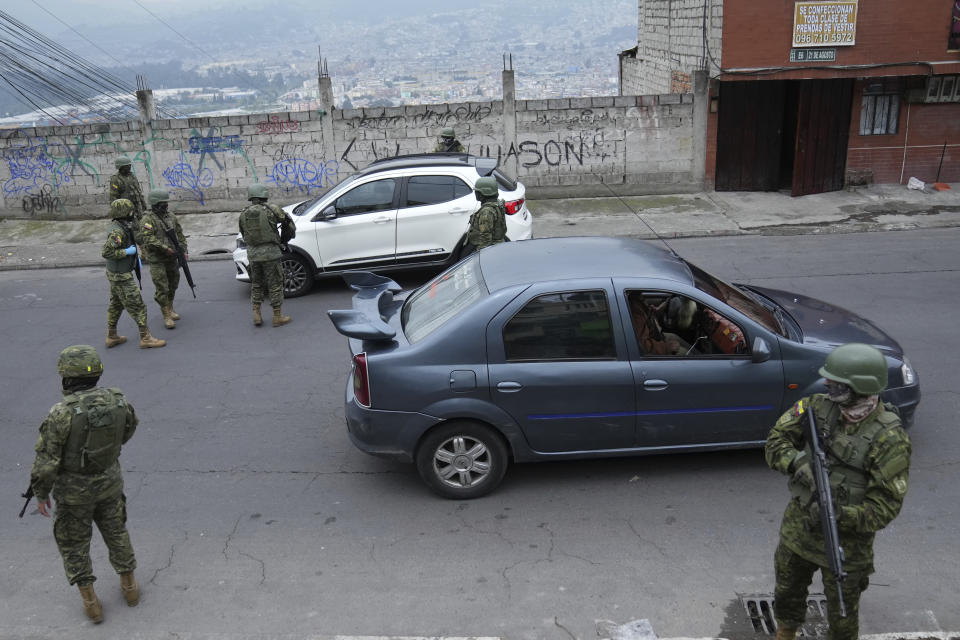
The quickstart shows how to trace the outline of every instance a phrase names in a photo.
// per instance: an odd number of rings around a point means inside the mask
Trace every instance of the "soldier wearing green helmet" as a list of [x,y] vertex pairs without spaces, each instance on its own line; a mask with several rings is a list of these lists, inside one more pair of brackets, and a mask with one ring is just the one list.
[[148,197],[151,209],[140,221],[140,242],[145,256],[149,263],[151,277],[155,288],[154,298],[161,310],[165,328],[174,329],[180,316],[172,307],[180,279],[180,269],[177,254],[168,234],[168,230],[172,230],[176,235],[185,259],[190,259],[187,250],[187,242],[177,217],[168,209],[169,195],[166,190],[156,189],[150,191]]
[[128,199],[119,199],[111,202],[110,215],[112,219],[107,238],[102,248],[101,255],[106,261],[106,276],[110,286],[110,297],[107,315],[108,326],[105,344],[109,348],[125,343],[126,337],[118,334],[117,327],[120,316],[125,309],[138,326],[140,337],[139,345],[141,349],[165,346],[165,341],[156,339],[151,334],[147,325],[147,311],[142,299],[139,287],[135,284],[133,273],[139,266],[140,261],[136,244],[137,238],[133,223],[134,206]]
[[466,255],[473,251],[506,241],[506,212],[504,202],[499,199],[499,190],[495,177],[480,177],[475,184],[475,195],[480,203],[479,209],[470,217],[466,243],[462,255]]
[[132,172],[132,162],[128,156],[120,156],[113,161],[118,172],[111,176],[109,184],[109,197],[111,202],[118,199],[127,199],[134,205],[134,219],[139,221],[147,208],[139,182]]
[[454,127],[444,127],[441,131],[438,142],[434,149],[434,153],[465,153],[465,149],[461,143],[456,139]]
[[74,345],[64,349],[58,358],[57,369],[62,379],[63,399],[53,406],[40,427],[30,481],[40,513],[47,518],[51,515],[51,496],[56,503],[53,531],[69,584],[78,586],[86,615],[96,624],[103,620],[102,606],[92,586],[95,580],[90,555],[92,524],[96,525],[109,551],[109,561],[120,577],[121,593],[128,606],[136,606],[139,601],[139,587],[134,576],[136,561],[126,524],[126,501],[123,491],[123,478],[118,459],[122,447],[133,435],[138,423],[134,410],[119,389],[96,387],[104,368],[97,351],[90,345]]
[[[767,440],[765,454],[768,466],[789,476],[790,499],[781,523],[779,544],[775,553],[777,640],[794,640],[805,619],[808,587],[816,570],[821,570],[827,602],[828,636],[834,640],[857,640],[859,601],[873,571],[873,543],[876,532],[888,525],[900,511],[908,487],[911,445],[894,407],[879,400],[888,382],[887,360],[880,351],[870,345],[853,343],[840,346],[831,351],[819,372],[825,380],[826,392],[802,399],[778,419]],[[812,452],[807,437],[807,412],[812,410],[826,457],[837,517],[840,544],[844,554],[843,567],[846,573],[841,589],[847,615],[841,616],[836,578],[829,569],[810,463]]]
[[269,195],[266,185],[255,183],[248,186],[248,200],[252,203],[242,211],[239,218],[239,228],[246,244],[251,284],[251,298],[254,326],[262,326],[261,306],[266,288],[273,312],[273,326],[278,327],[290,322],[291,318],[282,314],[283,292],[283,274],[281,265],[282,247],[296,235],[294,221],[280,208],[267,202]]

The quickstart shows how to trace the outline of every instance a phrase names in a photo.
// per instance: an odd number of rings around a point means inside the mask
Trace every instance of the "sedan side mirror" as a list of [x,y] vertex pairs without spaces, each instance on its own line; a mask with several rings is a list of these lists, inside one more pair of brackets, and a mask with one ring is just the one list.
[[336,219],[337,217],[336,207],[331,204],[314,217],[314,221],[328,221]]
[[761,337],[756,337],[753,343],[752,356],[752,363],[762,363],[768,361],[771,356],[771,352],[769,344]]

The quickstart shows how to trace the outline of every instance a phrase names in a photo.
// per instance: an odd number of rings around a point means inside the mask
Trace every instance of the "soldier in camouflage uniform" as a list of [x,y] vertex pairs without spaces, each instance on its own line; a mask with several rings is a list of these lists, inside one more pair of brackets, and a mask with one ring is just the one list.
[[[291,318],[282,314],[281,310],[283,299],[282,245],[295,236],[295,226],[293,220],[281,209],[274,205],[267,204],[268,191],[263,184],[253,184],[248,187],[248,199],[252,204],[242,211],[239,218],[239,228],[247,248],[251,285],[251,299],[255,326],[262,326],[261,307],[264,287],[268,290],[270,302],[273,309],[273,326],[278,327],[290,322]],[[282,232],[278,232],[278,225],[282,226]]]
[[499,192],[495,178],[490,177],[482,177],[477,180],[475,187],[475,194],[482,206],[470,217],[467,238],[468,245],[462,255],[502,242],[506,241],[506,212],[504,202],[498,198]]
[[165,327],[173,330],[176,326],[175,321],[180,319],[180,315],[173,310],[173,302],[180,278],[180,268],[176,251],[167,234],[168,229],[174,230],[185,258],[189,258],[187,251],[187,243],[180,224],[175,215],[168,211],[169,193],[164,190],[151,190],[148,197],[152,209],[142,219],[140,225],[140,242],[144,255],[149,263],[151,277],[155,288],[154,298],[161,309]]
[[451,127],[444,127],[441,132],[440,138],[434,149],[435,153],[451,152],[456,153],[465,153],[465,149],[461,143],[455,138],[455,130]]
[[127,156],[120,156],[114,161],[118,172],[110,177],[110,201],[121,199],[127,199],[133,203],[135,220],[139,221],[147,208],[142,193],[140,185],[136,177],[132,172],[132,162]]
[[[887,363],[881,352],[867,344],[850,343],[834,349],[819,372],[826,380],[826,393],[804,398],[778,420],[767,439],[765,454],[769,467],[791,476],[789,484],[792,496],[783,516],[779,545],[774,556],[776,580],[775,613],[778,628],[777,640],[794,640],[805,619],[807,590],[817,569],[823,574],[830,640],[857,640],[859,629],[859,601],[873,570],[873,544],[875,533],[889,524],[900,511],[908,486],[911,445],[893,405],[885,405],[878,397],[888,383]],[[808,411],[813,411],[827,458],[841,546],[845,554],[842,590],[847,616],[841,618],[836,579],[828,567],[810,461],[812,447],[806,442]]]
[[56,503],[53,531],[69,584],[78,586],[86,615],[97,624],[103,620],[101,604],[93,588],[94,577],[90,555],[92,524],[96,523],[109,552],[109,561],[120,577],[122,595],[129,607],[139,603],[139,588],[134,576],[136,562],[126,525],[127,516],[122,474],[118,459],[122,447],[134,434],[138,421],[133,408],[118,389],[96,387],[104,367],[93,346],[75,345],[62,350],[56,367],[62,378],[63,399],[52,407],[40,427],[30,482],[41,514],[50,518],[51,494]]
[[110,299],[107,316],[108,324],[106,346],[110,348],[126,342],[126,337],[117,334],[117,325],[122,312],[125,308],[138,326],[140,338],[139,345],[141,349],[165,346],[165,341],[153,338],[147,326],[147,311],[132,273],[138,264],[136,241],[136,235],[133,229],[133,205],[128,199],[118,199],[111,204],[110,213],[112,220],[107,239],[100,254],[106,259],[106,276],[110,286]]

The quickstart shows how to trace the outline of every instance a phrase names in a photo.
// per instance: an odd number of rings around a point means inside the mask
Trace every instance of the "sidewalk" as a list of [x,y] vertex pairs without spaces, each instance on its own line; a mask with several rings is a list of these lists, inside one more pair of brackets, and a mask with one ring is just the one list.
[[[694,194],[561,199],[528,201],[534,219],[534,237],[589,235],[620,235],[652,239],[651,228],[665,238],[760,234],[779,235],[901,230],[960,226],[960,183],[954,183],[949,190],[936,192],[929,186],[923,191],[911,190],[902,185],[879,185],[794,198],[781,192],[706,192]],[[0,270],[95,266],[104,264],[100,255],[107,220],[58,221],[0,219]],[[191,260],[230,259],[235,244],[238,211],[180,215],[180,221],[188,238]]]

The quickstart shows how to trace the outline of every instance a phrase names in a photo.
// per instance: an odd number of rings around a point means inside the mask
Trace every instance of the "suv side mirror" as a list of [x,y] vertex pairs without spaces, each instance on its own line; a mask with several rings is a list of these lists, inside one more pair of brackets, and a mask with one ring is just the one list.
[[753,363],[762,363],[768,361],[771,356],[771,352],[769,344],[761,337],[756,337],[753,343],[752,355],[751,359]]
[[337,218],[337,214],[335,205],[331,204],[324,209],[318,214],[314,217],[313,221],[328,221],[333,220]]

